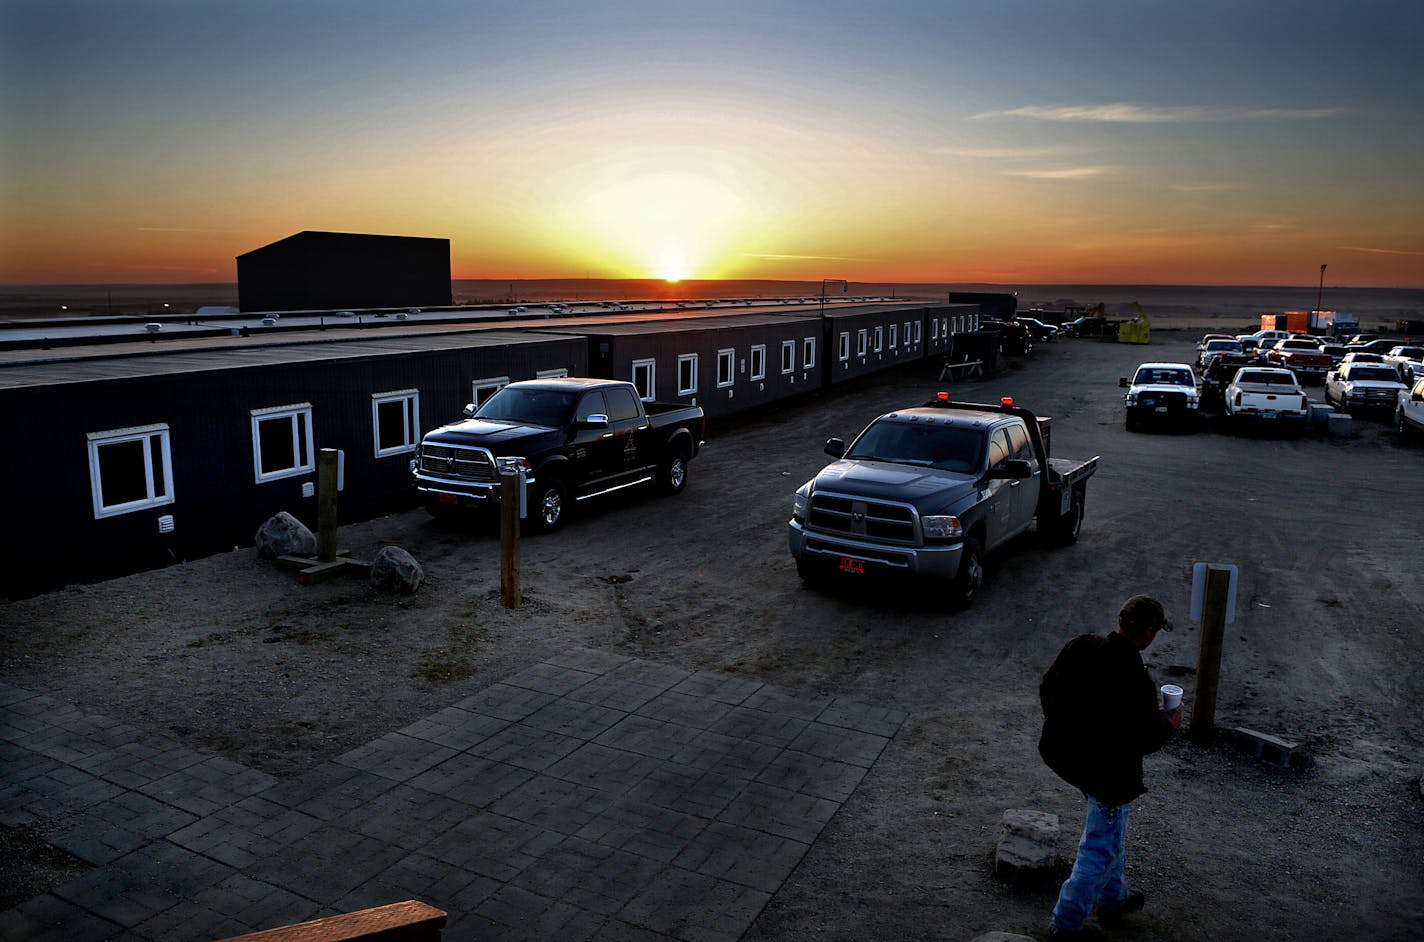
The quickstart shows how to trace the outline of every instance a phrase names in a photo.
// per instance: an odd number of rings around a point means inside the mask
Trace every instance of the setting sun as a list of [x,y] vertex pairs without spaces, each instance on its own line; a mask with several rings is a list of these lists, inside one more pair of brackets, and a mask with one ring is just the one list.
[[658,266],[657,276],[667,282],[672,283],[679,282],[690,275],[684,253],[674,245],[665,245],[661,253]]

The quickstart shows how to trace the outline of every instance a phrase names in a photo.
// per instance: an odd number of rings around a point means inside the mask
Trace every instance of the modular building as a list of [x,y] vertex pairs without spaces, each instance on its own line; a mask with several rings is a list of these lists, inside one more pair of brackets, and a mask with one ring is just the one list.
[[304,231],[236,257],[240,307],[243,312],[269,312],[438,306],[451,305],[450,248],[449,239],[309,231]]
[[338,504],[342,521],[362,519],[411,505],[410,460],[423,432],[460,417],[462,405],[512,380],[585,373],[587,343],[583,336],[507,330],[310,343],[258,343],[236,338],[228,348],[205,341],[169,346],[151,355],[88,356],[20,363],[14,351],[0,377],[0,412],[8,442],[23,444],[4,465],[4,492],[15,497],[6,524],[26,539],[9,541],[0,590],[11,596],[34,593],[72,580],[99,578],[250,544],[263,521],[282,509],[315,527],[316,455],[324,447],[341,450],[343,482]]

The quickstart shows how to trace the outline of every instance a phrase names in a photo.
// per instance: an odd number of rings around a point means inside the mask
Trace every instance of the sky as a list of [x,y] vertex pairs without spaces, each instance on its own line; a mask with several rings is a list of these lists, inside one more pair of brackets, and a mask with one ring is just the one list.
[[0,284],[235,282],[235,256],[307,229],[449,238],[453,278],[748,278],[906,282],[1313,285],[1328,262],[1328,286],[1424,287],[1424,4],[1393,0],[1167,3],[1051,0],[584,2],[421,0],[0,0]]

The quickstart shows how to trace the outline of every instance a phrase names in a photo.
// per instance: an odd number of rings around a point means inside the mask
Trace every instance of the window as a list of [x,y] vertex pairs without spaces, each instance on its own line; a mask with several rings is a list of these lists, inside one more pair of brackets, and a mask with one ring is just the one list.
[[918,345],[922,340],[922,321],[916,321],[914,324],[914,343]]
[[632,381],[638,392],[639,397],[646,401],[653,401],[656,397],[655,387],[656,369],[656,361],[652,359],[633,360],[632,367]]
[[884,348],[884,330],[883,326],[877,326],[874,330],[874,351],[878,353],[882,352]]
[[255,410],[251,411],[254,464],[257,483],[265,482],[310,472],[315,468],[311,414],[312,409],[309,403]]
[[615,423],[635,421],[640,417],[641,411],[638,406],[638,401],[631,390],[624,386],[608,387],[603,392],[610,421]]
[[94,514],[97,519],[173,503],[173,490],[169,430],[167,423],[92,433],[87,436]]
[[903,326],[903,333],[904,345],[907,347],[911,345],[911,322],[905,322]]
[[1030,440],[1025,426],[1015,424],[1008,427],[1008,434],[1012,457],[1032,461],[1033,455]]
[[752,345],[751,352],[750,379],[755,380],[761,380],[765,378],[766,374],[766,345]]
[[795,347],[796,345],[794,340],[782,341],[781,348],[781,372],[784,374],[792,372],[795,366]]
[[889,327],[889,338],[888,343],[889,349],[894,349],[897,347],[898,331],[898,325],[892,323]]
[[814,337],[805,337],[802,343],[802,365],[803,369],[813,369],[815,366],[816,354],[816,341]]
[[698,354],[693,354],[678,355],[678,395],[685,395],[695,394],[698,390]]
[[864,357],[867,351],[867,329],[860,329],[857,333],[857,356]]
[[735,370],[735,353],[733,349],[720,349],[717,354],[717,387],[722,388],[731,386],[734,382]]
[[608,416],[608,407],[605,401],[604,392],[599,390],[595,390],[586,394],[580,399],[575,412],[574,419],[576,423],[586,422],[591,416],[596,414]]
[[372,416],[375,454],[377,458],[414,451],[419,442],[420,433],[417,389],[372,394]]
[[841,332],[839,335],[839,360],[843,362],[848,361],[850,354],[850,337],[849,332]]
[[994,431],[990,442],[989,457],[988,463],[990,467],[997,466],[1009,456],[1010,450],[1006,432],[1002,428]]
[[535,375],[535,379],[560,378],[569,377],[569,370],[566,368],[554,368],[550,369],[536,371]]
[[939,337],[939,319],[931,319],[931,341],[938,341]]
[[476,408],[483,405],[486,400],[505,386],[509,384],[510,380],[508,376],[495,377],[473,380],[472,389],[473,396],[472,401]]

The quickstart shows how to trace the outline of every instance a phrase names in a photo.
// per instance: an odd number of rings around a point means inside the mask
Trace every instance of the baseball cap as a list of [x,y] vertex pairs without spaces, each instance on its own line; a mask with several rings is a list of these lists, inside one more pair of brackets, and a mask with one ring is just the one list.
[[1155,627],[1159,631],[1171,631],[1173,626],[1166,616],[1162,604],[1152,596],[1138,594],[1131,597],[1123,605],[1119,614],[1119,622],[1126,630],[1136,633]]

